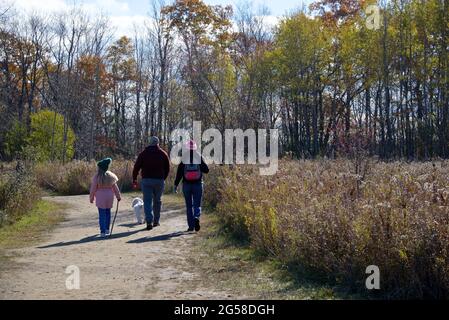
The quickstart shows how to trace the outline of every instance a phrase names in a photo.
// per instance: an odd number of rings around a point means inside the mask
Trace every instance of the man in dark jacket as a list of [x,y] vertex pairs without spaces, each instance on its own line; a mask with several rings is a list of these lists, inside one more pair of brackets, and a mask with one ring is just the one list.
[[183,182],[183,192],[185,200],[188,228],[188,232],[196,231],[200,231],[200,227],[201,205],[203,193],[203,174],[209,173],[209,169],[202,156],[197,151],[197,144],[193,141],[189,141],[185,146],[186,150],[186,154],[190,157],[190,161],[186,161],[186,164],[183,159],[178,167],[175,182],[174,192],[177,193],[177,189],[181,181]]
[[143,192],[144,208],[147,225],[147,230],[152,230],[153,227],[159,226],[161,208],[162,204],[161,198],[164,191],[165,183],[170,171],[170,163],[169,158],[166,152],[159,147],[159,139],[156,137],[151,137],[149,146],[139,155],[136,161],[133,172],[133,188],[137,190],[137,178],[140,171],[142,178],[141,187]]

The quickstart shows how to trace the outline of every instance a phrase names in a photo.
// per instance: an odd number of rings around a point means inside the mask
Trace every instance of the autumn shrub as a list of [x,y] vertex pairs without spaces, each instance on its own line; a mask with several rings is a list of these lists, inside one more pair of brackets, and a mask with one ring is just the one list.
[[210,172],[204,176],[204,192],[203,197],[205,205],[206,205],[214,209],[221,200],[221,196],[222,192],[221,192],[220,188],[223,184],[223,180],[226,175],[226,173],[229,170],[227,166],[209,165]]
[[0,173],[0,227],[6,224],[12,223],[31,210],[38,200],[40,196],[40,191],[37,185],[33,171],[31,167],[26,166],[22,163],[18,163],[15,168],[9,168],[5,169],[2,164],[2,170]]
[[246,237],[254,248],[287,264],[314,271],[339,284],[343,284],[356,291],[365,292],[366,266],[377,265],[381,273],[381,295],[387,298],[449,298],[449,162],[421,163],[376,163],[370,160],[362,175],[351,160],[316,161],[281,161],[278,173],[274,176],[260,177],[257,168],[245,166],[229,169],[223,168],[214,192],[209,192],[209,196],[219,198],[212,201],[224,227],[240,237]]

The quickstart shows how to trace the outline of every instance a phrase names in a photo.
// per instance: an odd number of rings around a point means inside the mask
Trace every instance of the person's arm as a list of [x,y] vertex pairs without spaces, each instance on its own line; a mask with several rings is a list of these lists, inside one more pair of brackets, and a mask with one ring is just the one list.
[[168,177],[170,172],[170,160],[167,153],[164,151],[163,150],[164,158],[164,169],[165,175],[164,179],[165,181]]
[[98,187],[97,175],[95,175],[92,179],[92,180],[90,188],[90,203],[93,203],[95,199],[95,195]]
[[138,157],[135,163],[133,171],[133,182],[136,182],[137,180],[138,175],[140,170],[141,170],[142,166],[142,152]]
[[175,181],[175,187],[179,187],[178,186],[180,183],[182,179],[183,175],[184,168],[184,164],[181,162],[178,167],[176,176]]
[[203,157],[201,157],[201,162],[200,169],[202,173],[207,173],[205,174],[209,173],[209,168],[205,161]]
[[118,201],[121,201],[121,195],[120,190],[116,182],[112,187],[112,189]]

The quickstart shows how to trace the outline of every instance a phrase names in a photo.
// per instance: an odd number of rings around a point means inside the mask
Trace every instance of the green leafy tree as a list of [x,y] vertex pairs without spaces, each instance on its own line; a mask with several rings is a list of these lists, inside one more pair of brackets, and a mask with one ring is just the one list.
[[[64,146],[64,119],[62,115],[50,110],[43,110],[31,116],[31,133],[28,140],[28,145],[34,148],[36,160],[41,161],[69,159],[72,159],[74,155],[74,145],[76,137],[74,132],[69,126],[67,133],[67,138],[66,149]],[[65,158],[64,155],[64,150],[65,148]]]
[[14,121],[11,126],[5,137],[5,150],[6,156],[12,159],[18,157],[22,152],[26,146],[28,136],[26,126],[22,124],[18,121]]

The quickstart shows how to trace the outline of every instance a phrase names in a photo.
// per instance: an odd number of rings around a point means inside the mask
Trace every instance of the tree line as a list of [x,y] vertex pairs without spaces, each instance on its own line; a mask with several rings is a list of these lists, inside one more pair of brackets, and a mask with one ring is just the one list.
[[[191,127],[193,121],[203,121],[203,128],[214,127],[223,132],[227,128],[280,129],[280,151],[299,158],[332,157],[352,154],[354,150],[383,158],[425,159],[449,156],[449,74],[448,57],[449,37],[448,0],[395,0],[382,2],[358,0],[321,0],[282,18],[273,29],[266,22],[266,10],[243,4],[237,7],[207,5],[200,0],[177,0],[170,3],[154,0],[146,10],[150,12],[144,25],[136,25],[133,36],[116,37],[106,16],[92,16],[76,5],[68,11],[48,15],[19,13],[14,7],[0,7],[0,157],[5,160],[23,156],[33,145],[33,141],[25,138],[33,135],[33,114],[46,111],[49,134],[43,142],[49,147],[48,159],[66,161],[73,156],[79,159],[93,159],[109,154],[131,157],[146,146],[149,135],[158,135],[168,148],[171,130]],[[377,4],[380,24],[374,29],[366,21],[371,18],[366,8]],[[72,142],[74,151],[68,154]]]

